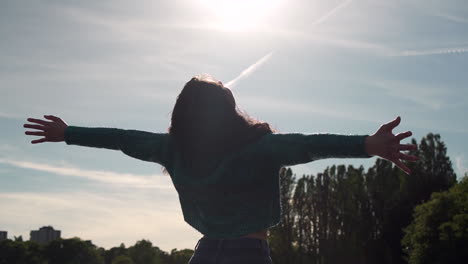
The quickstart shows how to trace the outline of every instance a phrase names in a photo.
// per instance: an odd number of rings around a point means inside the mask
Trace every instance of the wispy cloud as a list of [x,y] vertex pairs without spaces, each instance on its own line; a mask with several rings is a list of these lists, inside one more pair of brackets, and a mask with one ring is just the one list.
[[236,86],[239,81],[246,78],[254,72],[261,66],[268,61],[271,57],[273,53],[274,52],[270,52],[251,65],[239,74],[237,77],[225,84],[226,87],[233,88]]
[[468,168],[465,163],[465,157],[462,155],[457,155],[459,156],[455,156],[455,163],[458,176],[458,177],[462,177],[466,174],[464,173],[468,173]]
[[388,45],[376,42],[367,41],[360,39],[355,39],[338,35],[331,32],[322,33],[318,32],[312,34],[308,31],[292,30],[288,28],[279,28],[271,33],[285,39],[293,39],[300,43],[323,45],[328,48],[331,46],[341,48],[352,50],[356,50],[360,52],[364,52],[368,54],[379,56],[391,56],[397,54],[394,48],[388,46]]
[[468,23],[468,19],[467,18],[454,15],[443,13],[435,13],[434,16],[442,18],[452,22],[461,23]]
[[[244,104],[249,105],[248,109],[258,109],[267,110],[270,112],[277,113],[305,114],[309,115],[312,114],[316,114],[333,118],[350,120],[372,122],[378,123],[379,120],[369,115],[370,114],[364,115],[356,114],[356,111],[349,111],[343,110],[338,107],[330,108],[328,102],[309,102],[289,101],[283,98],[278,98],[263,96],[259,97],[255,96],[242,97],[242,101]],[[349,106],[340,105],[343,109]]]
[[[248,67],[248,68],[241,72],[241,74],[234,79],[230,81],[226,84],[226,86],[232,88],[236,86],[239,81],[246,78],[259,68],[262,65],[271,58],[272,54],[272,51],[261,58],[256,62]],[[345,7],[350,4],[353,0],[347,0],[345,1],[334,8],[320,17],[315,21],[312,24],[313,26],[318,25],[322,23],[332,16],[341,9]]]
[[24,117],[16,114],[15,114],[3,112],[0,112],[0,118],[11,119],[17,119],[22,118]]
[[350,49],[357,50],[376,55],[381,56],[386,56],[394,53],[394,49],[391,48],[386,45],[367,41],[353,39],[349,39],[331,36],[332,35],[316,35],[314,36],[309,36],[308,38],[313,41],[320,43],[324,43],[324,44]]
[[0,163],[6,164],[20,168],[29,169],[53,173],[59,175],[77,177],[108,184],[120,186],[139,188],[141,188],[172,189],[172,184],[169,175],[139,175],[127,173],[119,173],[110,171],[94,170],[87,170],[69,166],[57,166],[41,163],[20,160],[2,159],[0,157]]
[[440,55],[455,54],[468,53],[468,47],[454,47],[452,48],[445,48],[431,49],[411,50],[400,51],[394,54],[390,55],[391,56],[395,57],[416,56]]
[[377,88],[383,89],[387,94],[391,96],[396,97],[410,101],[417,104],[428,108],[432,110],[439,110],[443,107],[446,102],[444,96],[445,96],[451,93],[450,90],[444,89],[444,87],[434,87],[429,85],[419,84],[408,82],[393,81],[387,80],[382,81],[377,81],[371,84]]
[[0,153],[10,153],[19,151],[20,149],[19,147],[11,145],[12,144],[0,144]]
[[345,7],[351,3],[353,1],[351,0],[346,0],[322,16],[312,23],[312,25],[318,25],[322,23],[332,16],[341,9]]

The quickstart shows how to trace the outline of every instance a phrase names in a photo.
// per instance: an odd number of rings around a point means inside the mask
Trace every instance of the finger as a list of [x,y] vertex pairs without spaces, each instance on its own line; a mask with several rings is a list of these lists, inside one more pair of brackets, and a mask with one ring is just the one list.
[[415,144],[401,144],[398,146],[398,150],[401,151],[413,150],[417,150],[417,145]]
[[412,133],[411,131],[405,131],[407,132],[400,133],[396,135],[396,139],[399,141],[400,141],[405,138],[409,137],[413,134]]
[[57,122],[61,121],[62,120],[58,117],[51,115],[44,115],[44,118]]
[[397,118],[390,122],[383,125],[382,127],[384,130],[391,131],[397,126],[398,126],[401,120],[402,119],[398,116]]
[[30,131],[26,131],[25,134],[28,135],[43,136],[45,136],[45,132],[38,132]]
[[411,172],[411,170],[404,164],[399,160],[398,159],[393,161],[397,167],[398,166],[401,169],[406,173],[409,175]]
[[39,139],[31,141],[32,144],[35,144],[45,142],[47,141],[46,138],[43,138]]
[[46,126],[50,124],[51,123],[43,120],[32,118],[28,118],[27,121],[39,124]]
[[23,127],[26,128],[30,128],[35,129],[44,130],[47,128],[44,126],[36,125],[28,124],[24,124]]
[[403,153],[399,153],[398,155],[399,159],[401,159],[409,161],[415,161],[419,160],[419,157],[412,155],[405,154]]

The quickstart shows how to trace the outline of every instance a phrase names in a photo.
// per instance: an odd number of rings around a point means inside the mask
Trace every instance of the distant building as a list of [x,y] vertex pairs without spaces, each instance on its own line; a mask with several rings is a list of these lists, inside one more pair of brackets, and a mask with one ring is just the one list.
[[60,238],[61,236],[61,231],[59,230],[54,230],[52,226],[46,226],[42,227],[38,230],[34,230],[30,232],[30,241],[33,241],[41,244],[45,244],[49,242]]
[[7,238],[7,231],[0,231],[0,241],[6,240]]

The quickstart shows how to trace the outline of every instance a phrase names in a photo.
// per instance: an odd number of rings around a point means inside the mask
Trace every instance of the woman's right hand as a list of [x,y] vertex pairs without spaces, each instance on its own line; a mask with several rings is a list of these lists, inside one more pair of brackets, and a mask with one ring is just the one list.
[[42,119],[28,118],[27,121],[35,124],[24,124],[24,128],[36,129],[36,131],[26,131],[25,134],[28,135],[38,136],[42,136],[43,138],[38,139],[30,141],[33,144],[47,142],[59,142],[64,141],[65,130],[68,126],[61,118],[51,115],[44,115],[45,119],[51,120],[52,121],[40,120]]

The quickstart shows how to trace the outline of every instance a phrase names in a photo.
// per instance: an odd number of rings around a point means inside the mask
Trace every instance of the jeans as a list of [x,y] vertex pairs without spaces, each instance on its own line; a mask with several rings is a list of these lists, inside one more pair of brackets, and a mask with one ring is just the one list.
[[188,264],[232,264],[236,263],[249,264],[272,264],[269,247],[267,241],[262,239],[248,238],[222,239],[211,239],[203,237],[199,240],[195,248],[195,251]]

